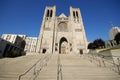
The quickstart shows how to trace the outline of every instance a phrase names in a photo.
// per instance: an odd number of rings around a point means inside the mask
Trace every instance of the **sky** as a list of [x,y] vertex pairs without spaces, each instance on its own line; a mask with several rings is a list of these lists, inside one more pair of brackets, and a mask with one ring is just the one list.
[[45,7],[48,6],[56,6],[56,16],[58,16],[62,13],[63,13],[67,16],[69,16],[69,7],[71,6],[74,8],[80,8],[81,13],[84,26],[86,33],[87,40],[90,42],[95,40],[96,39],[100,38],[104,40],[108,40],[110,39],[109,35],[109,31],[112,27],[113,26],[120,26],[120,0],[0,0],[0,36],[2,36],[2,34],[25,34],[30,37],[38,37],[44,13]]

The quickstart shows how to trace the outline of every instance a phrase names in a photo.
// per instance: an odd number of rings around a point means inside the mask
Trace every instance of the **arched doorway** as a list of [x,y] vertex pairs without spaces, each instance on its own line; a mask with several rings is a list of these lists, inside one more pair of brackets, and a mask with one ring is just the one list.
[[68,48],[68,42],[66,38],[64,37],[63,36],[60,40],[59,45],[59,53],[62,54],[67,54]]

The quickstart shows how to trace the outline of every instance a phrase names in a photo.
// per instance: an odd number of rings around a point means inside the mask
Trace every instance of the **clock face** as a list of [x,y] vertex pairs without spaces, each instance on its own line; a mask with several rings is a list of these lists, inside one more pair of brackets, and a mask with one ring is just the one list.
[[63,22],[62,22],[58,24],[58,31],[63,32],[64,32],[68,31],[67,27],[67,23]]

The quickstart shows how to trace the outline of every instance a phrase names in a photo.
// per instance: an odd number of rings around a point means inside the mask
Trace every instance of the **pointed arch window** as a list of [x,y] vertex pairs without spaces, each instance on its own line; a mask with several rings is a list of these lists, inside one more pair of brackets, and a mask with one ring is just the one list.
[[49,17],[49,10],[47,10],[47,14],[46,17]]
[[78,19],[78,12],[76,10],[76,15]]
[[50,17],[52,17],[53,11],[51,9],[50,13]]
[[75,11],[73,11],[73,16],[75,19]]

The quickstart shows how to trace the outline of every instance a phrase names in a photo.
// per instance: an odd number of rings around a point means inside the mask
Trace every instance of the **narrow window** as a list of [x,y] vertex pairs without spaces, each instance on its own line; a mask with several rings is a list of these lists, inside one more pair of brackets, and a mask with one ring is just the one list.
[[52,17],[52,15],[53,11],[51,9],[50,13],[50,17]]
[[78,19],[78,12],[76,10],[76,15]]
[[49,10],[47,10],[47,17],[49,17]]
[[73,16],[75,19],[75,11],[73,11]]

